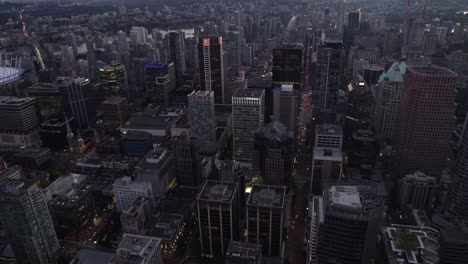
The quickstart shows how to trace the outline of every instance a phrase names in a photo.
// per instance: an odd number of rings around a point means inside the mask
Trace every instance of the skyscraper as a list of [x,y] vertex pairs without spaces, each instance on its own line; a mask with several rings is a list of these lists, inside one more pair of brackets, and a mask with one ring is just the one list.
[[[332,263],[355,264],[359,263],[364,264],[372,263],[376,252],[375,247],[377,242],[379,227],[382,220],[382,216],[384,205],[381,195],[377,191],[376,184],[372,182],[361,182],[351,183],[349,182],[340,184],[334,183],[326,186],[322,202],[323,203],[317,207],[321,208],[323,215],[319,218],[318,239],[318,264]],[[317,240],[316,236],[310,240]]]
[[283,237],[284,215],[287,208],[285,200],[286,194],[286,186],[253,185],[247,204],[247,242],[250,243],[262,244],[263,254],[269,256],[282,256],[282,251]]
[[40,145],[39,127],[40,123],[40,113],[38,104],[36,99],[31,97],[20,98],[14,97],[0,97],[0,145],[5,146],[28,147]]
[[182,135],[173,139],[173,147],[175,158],[176,173],[177,185],[185,187],[194,187],[198,186],[201,182],[201,159],[199,153],[199,148],[198,141],[194,138],[189,138],[187,134],[183,133]]
[[152,102],[159,105],[169,105],[171,102],[171,97],[176,87],[176,70],[173,62],[165,63],[149,62],[145,67],[145,71],[146,91],[148,99]]
[[38,187],[37,183],[20,180],[10,180],[0,187],[0,208],[2,212],[0,218],[8,234],[9,241],[15,254],[17,263],[26,264],[33,263],[44,264],[53,263],[59,252],[60,247],[50,214],[48,209],[43,190]]
[[[269,121],[271,115],[277,114],[275,115],[276,121],[282,122],[286,120],[279,120],[278,109],[279,108],[284,115],[290,115],[285,119],[294,123],[297,119],[296,115],[299,108],[298,103],[299,91],[302,85],[302,52],[303,47],[298,45],[291,45],[273,50],[272,87],[273,89],[265,89],[265,118]],[[287,123],[283,123],[289,130],[295,131],[295,125],[291,126],[288,121]],[[273,91],[274,89],[282,91],[278,93]],[[287,100],[284,96],[289,97]]]
[[312,103],[317,110],[328,109],[333,109],[336,105],[339,87],[340,87],[342,68],[343,67],[344,53],[343,42],[338,40],[325,40],[323,45],[319,46],[317,58],[316,84],[312,94]]
[[198,220],[202,255],[209,256],[224,256],[230,241],[238,241],[240,237],[239,220],[239,199],[238,184],[231,182],[222,182],[207,180],[197,199],[197,204]]
[[392,139],[398,116],[401,96],[403,88],[403,82],[406,71],[406,62],[394,62],[388,70],[380,76],[375,96],[374,119],[374,128],[376,129],[378,136],[382,139]]
[[457,75],[449,69],[433,66],[408,66],[406,71],[400,105],[398,122],[396,131],[395,146],[398,164],[399,174],[405,174],[411,171],[419,170],[431,176],[440,177],[450,150],[450,141],[452,132],[455,122],[455,101],[456,93],[455,86],[457,79]]
[[166,46],[169,52],[169,59],[174,63],[176,82],[179,87],[182,83],[182,77],[186,70],[185,55],[185,36],[184,32],[171,32],[166,35],[165,42],[166,40]]
[[115,97],[110,97],[106,99],[106,100],[102,102],[103,112],[103,117],[104,121],[109,122],[114,122],[118,124],[118,125],[122,125],[125,123],[129,116],[129,108],[128,101],[125,97],[113,96]]
[[216,132],[215,113],[214,106],[215,100],[213,91],[194,91],[188,95],[189,106],[190,116],[190,123],[192,135],[197,138],[200,144],[200,152],[203,154],[212,155],[216,153]]
[[264,122],[264,89],[238,89],[234,94],[232,98],[232,103],[233,107],[232,112],[233,140],[233,156],[235,160],[251,163],[253,161],[254,153],[254,137],[255,131],[263,126]]
[[464,124],[462,136],[459,143],[458,147],[458,151],[456,159],[456,163],[452,170],[452,181],[449,186],[446,203],[446,207],[449,212],[455,215],[459,216],[464,217],[468,216],[468,192],[466,191],[466,187],[468,183],[468,120],[468,116],[467,116]]
[[254,173],[259,176],[261,176],[264,184],[280,186],[287,186],[292,175],[293,155],[293,136],[291,132],[287,130],[280,122],[272,122],[256,130],[254,137],[254,148],[255,150],[253,162]]
[[360,28],[361,12],[359,9],[358,11],[350,12],[349,11],[348,18],[348,28],[351,30],[359,30]]
[[224,75],[223,52],[223,41],[222,37],[200,37],[198,45],[198,49],[200,76],[200,84],[201,90],[212,91],[214,92],[215,102],[217,104],[224,104]]
[[284,125],[290,132],[296,133],[297,127],[297,114],[299,110],[299,90],[294,89],[292,85],[281,85],[281,87],[277,87],[273,88],[273,116],[275,121],[278,121]]
[[343,32],[344,20],[345,16],[346,0],[338,0],[338,9],[337,26],[337,30],[338,34],[342,34]]
[[132,45],[141,44],[146,44],[147,42],[147,38],[148,32],[146,28],[145,27],[141,27],[133,26],[130,32],[130,40],[131,38]]
[[64,99],[65,107],[64,106],[67,116],[73,116],[77,127],[83,128],[87,128],[93,126],[96,118],[96,109],[95,94],[91,87],[89,80],[82,78],[58,77],[56,81],[62,93]]
[[417,209],[431,209],[433,205],[435,192],[438,185],[435,177],[430,176],[418,171],[414,173],[404,176],[400,183],[399,190],[400,205],[403,207],[406,206],[411,205],[412,208]]

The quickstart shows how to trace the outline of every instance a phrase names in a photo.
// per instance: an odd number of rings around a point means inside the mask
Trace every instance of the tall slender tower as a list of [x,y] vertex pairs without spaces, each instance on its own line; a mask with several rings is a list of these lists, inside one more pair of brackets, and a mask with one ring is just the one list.
[[38,183],[20,180],[10,180],[0,187],[0,220],[4,224],[7,231],[10,242],[16,257],[16,261],[21,264],[34,263],[42,264],[53,263],[59,252],[60,246],[45,199],[43,191],[37,187]]
[[223,55],[223,41],[222,37],[203,37],[199,39],[198,47],[198,51],[200,70],[200,86],[202,90],[210,91],[214,91],[215,103],[218,104],[224,104],[224,78]]
[[418,170],[435,177],[440,177],[450,150],[450,142],[451,136],[455,123],[455,103],[457,74],[448,69],[435,66],[408,66],[406,72],[400,104],[399,116],[396,129],[395,147],[397,154],[398,170],[398,174],[404,175],[409,172]]
[[337,24],[337,28],[338,34],[342,34],[343,33],[343,29],[345,13],[346,4],[346,0],[338,0],[338,11]]
[[452,172],[452,181],[450,186],[449,186],[447,198],[447,211],[457,216],[464,217],[468,216],[468,192],[467,188],[468,184],[468,130],[468,114],[464,126],[462,136],[458,148],[457,161],[455,166]]
[[192,136],[196,137],[200,144],[200,153],[207,155],[212,155],[216,153],[216,125],[215,121],[214,98],[214,93],[211,91],[194,91],[188,95],[188,100],[190,116],[190,124]]

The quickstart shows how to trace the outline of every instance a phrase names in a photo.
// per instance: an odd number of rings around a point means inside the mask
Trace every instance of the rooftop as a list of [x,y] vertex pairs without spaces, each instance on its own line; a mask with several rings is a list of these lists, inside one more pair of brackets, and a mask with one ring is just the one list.
[[130,131],[126,133],[125,134],[122,138],[122,140],[133,140],[131,141],[145,140],[148,138],[152,138],[151,134],[147,133],[148,132],[138,131]]
[[103,101],[102,104],[117,104],[122,103],[122,102],[127,100],[126,98],[118,96],[114,96],[110,97]]
[[23,98],[16,97],[4,96],[0,96],[0,106],[5,105],[21,105],[27,103],[29,103],[36,100],[36,98],[30,97],[21,97]]
[[407,181],[425,182],[430,183],[436,183],[436,178],[431,176],[429,176],[424,173],[420,171],[416,171],[415,173],[404,176],[404,180]]
[[329,186],[328,191],[328,197],[327,197],[329,206],[334,207],[338,207],[361,211],[366,211],[381,207],[383,204],[383,200],[376,187],[374,182],[365,182],[353,184],[349,183],[333,183]]
[[[226,258],[229,262],[228,263],[246,263],[240,261],[243,260],[252,261],[260,259],[262,254],[262,245],[250,243],[244,243],[235,241],[231,241],[226,252]],[[236,262],[233,262],[233,260],[236,260]]]
[[458,75],[449,69],[432,65],[425,66],[421,65],[421,66],[414,65],[413,65],[406,67],[410,70],[416,73],[422,74],[424,75],[451,76],[456,76]]
[[155,237],[159,238],[163,240],[172,240],[174,239],[179,227],[184,223],[183,218],[184,220],[184,216],[179,214],[174,214],[166,213],[162,212],[157,219],[153,229],[150,234]]
[[319,135],[326,135],[343,136],[343,134],[342,127],[337,125],[329,124],[322,124],[316,126],[316,134]]
[[317,147],[313,147],[313,159],[318,160],[340,161],[344,160],[343,159],[343,152],[341,149]]
[[205,200],[219,202],[225,202],[230,203],[234,197],[234,193],[237,192],[238,184],[233,182],[227,182],[207,180],[205,184],[197,199],[200,200]]
[[246,88],[248,89],[237,89],[234,93],[232,97],[240,97],[253,98],[257,99],[261,97],[264,93],[264,89],[250,88]]
[[141,171],[157,171],[163,168],[169,160],[173,158],[173,153],[167,149],[159,147],[152,150],[148,153],[146,155],[137,165],[134,169]]
[[145,68],[150,68],[161,69],[167,66],[167,64],[165,63],[161,63],[158,61],[152,61],[148,63],[145,66]]
[[252,206],[275,207],[284,207],[284,200],[286,193],[286,186],[277,186],[261,185],[253,184],[251,192],[247,204]]
[[151,256],[149,254],[154,248],[159,246],[161,240],[157,238],[145,236],[126,234],[124,234],[122,240],[119,244],[116,256],[115,254],[110,263],[117,264],[147,263],[147,262]]
[[131,178],[127,176],[117,179],[113,184],[112,183],[113,188],[124,188],[133,189],[137,188],[148,189],[150,188],[151,184],[150,182],[143,182],[131,181]]
[[97,250],[85,249],[81,249],[78,253],[73,259],[70,263],[71,264],[86,264],[105,263],[109,263],[109,262],[112,258],[114,254],[112,253]]
[[407,66],[405,62],[394,62],[390,68],[380,76],[379,81],[380,82],[386,81],[397,82],[401,82],[402,84],[405,75]]
[[75,194],[76,194],[76,187],[81,186],[84,182],[88,180],[88,176],[87,175],[79,174],[70,174],[72,175],[63,176],[59,178],[52,183],[47,187],[47,191],[51,191],[50,192],[53,196],[70,197]]
[[272,139],[276,139],[280,141],[288,137],[290,138],[293,136],[291,131],[287,131],[287,130],[285,126],[281,123],[276,121],[269,123],[262,127],[256,130],[255,135],[260,135],[265,138]]
[[145,129],[167,129],[174,125],[179,118],[179,116],[168,116],[154,115],[146,113],[141,112],[137,113],[131,115],[130,119],[124,124],[124,128],[133,129],[131,128],[138,129],[138,128]]
[[439,259],[437,252],[439,248],[439,243],[437,242],[438,234],[437,230],[430,228],[423,228],[415,226],[393,225],[392,226],[383,228],[381,232],[383,236],[383,242],[385,246],[385,252],[389,260],[390,264],[396,263],[401,264],[410,264],[427,263],[433,264],[438,263]]

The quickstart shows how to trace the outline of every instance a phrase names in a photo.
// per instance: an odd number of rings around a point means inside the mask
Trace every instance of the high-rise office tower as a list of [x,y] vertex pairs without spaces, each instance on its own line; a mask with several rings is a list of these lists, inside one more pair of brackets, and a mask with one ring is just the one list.
[[84,77],[82,78],[88,79],[91,77],[91,73],[90,68],[89,61],[84,59],[80,59],[76,61],[75,66],[77,74],[80,77]]
[[269,256],[282,256],[283,232],[283,227],[285,223],[283,223],[285,211],[289,209],[285,201],[286,195],[286,186],[257,185],[253,185],[247,204],[247,242],[250,243],[262,244],[263,254]]
[[127,52],[129,49],[129,44],[128,44],[126,32],[122,31],[119,31],[117,34],[118,40],[117,38],[118,43],[117,41],[118,46],[118,50],[122,52]]
[[342,149],[343,133],[341,126],[330,124],[322,124],[316,126],[315,137],[315,147],[325,148],[330,149]]
[[40,110],[36,99],[31,97],[20,98],[14,97],[0,97],[0,145],[4,146],[23,147],[39,146],[40,144],[39,128],[40,122]]
[[422,19],[417,19],[412,22],[411,26],[411,30],[409,33],[409,44],[414,46],[418,46],[422,45],[426,27],[426,22]]
[[182,75],[186,72],[185,49],[185,36],[184,32],[171,32],[166,35],[166,46],[169,52],[169,58],[174,64],[176,80],[178,86],[182,85]]
[[199,147],[198,142],[196,138],[190,138],[185,133],[180,136],[173,139],[173,147],[175,158],[176,173],[177,185],[184,187],[194,187],[198,186],[201,182],[201,159],[199,153]]
[[432,32],[428,32],[426,31],[423,36],[422,49],[423,54],[427,55],[431,55],[435,53],[436,51],[438,41],[438,37],[436,33]]
[[382,66],[373,64],[368,64],[370,65],[364,65],[363,67],[363,71],[362,76],[366,84],[373,90],[374,85],[376,85],[381,75],[383,74],[384,70]]
[[340,126],[329,124],[316,125],[315,138],[315,143],[313,149],[312,168],[311,172],[310,189],[312,194],[319,195],[323,193],[323,190],[326,183],[331,182],[340,181],[343,176],[343,153],[342,149],[343,131]]
[[394,53],[399,51],[401,49],[402,37],[402,33],[396,30],[386,30],[384,34],[383,50],[383,54],[386,55],[390,55]]
[[99,70],[100,75],[100,79],[105,85],[105,89],[112,92],[123,92],[127,91],[128,87],[128,83],[127,72],[125,65],[114,61],[109,65],[107,65]]
[[253,161],[254,153],[254,137],[255,131],[263,126],[264,122],[264,89],[238,89],[234,94],[232,98],[232,115],[233,137],[233,156],[235,160],[249,163]]
[[71,67],[75,65],[75,55],[72,47],[68,46],[61,46],[61,58],[64,65],[67,66]]
[[254,137],[254,153],[253,166],[255,174],[262,177],[264,185],[288,186],[288,183],[292,175],[293,155],[293,134],[284,127],[280,122],[272,122],[256,130]]
[[398,169],[400,174],[405,174],[409,172],[418,170],[435,177],[440,177],[450,150],[450,141],[452,132],[455,122],[455,103],[457,74],[448,69],[435,66],[408,66],[405,75],[397,125],[395,143],[395,148],[397,152]]
[[290,132],[296,133],[297,125],[297,114],[299,110],[299,90],[293,88],[293,85],[283,85],[273,88],[273,116],[275,121],[278,121],[284,125]]
[[78,51],[77,47],[78,47],[77,43],[77,39],[75,34],[73,33],[68,33],[65,37],[66,42],[68,46],[72,47],[73,53],[75,56],[78,55]]
[[145,236],[130,234],[124,234],[122,239],[119,244],[115,254],[110,261],[109,264],[121,264],[125,263],[146,264],[163,264],[164,262],[162,256],[161,243],[161,239],[155,237]]
[[359,30],[360,28],[361,16],[361,12],[359,9],[358,11],[350,12],[349,11],[348,18],[348,28],[351,30]]
[[215,113],[214,106],[215,100],[213,91],[194,91],[188,95],[188,100],[190,115],[190,123],[192,136],[196,137],[198,139],[200,146],[200,152],[203,154],[212,155],[216,153],[216,132]]
[[38,102],[42,118],[45,119],[53,118],[62,117],[64,108],[62,93],[57,85],[52,83],[37,83],[26,89],[26,92],[28,96],[36,98]]
[[[335,183],[326,186],[322,202],[318,209],[323,213],[319,220],[318,237],[318,264],[332,263],[355,264],[359,263],[364,264],[373,263],[378,234],[384,208],[382,196],[378,193],[375,182],[363,182],[351,183],[349,182],[341,184]],[[313,240],[317,240],[314,236]]]
[[404,176],[400,183],[399,190],[400,192],[399,196],[400,200],[400,204],[402,207],[406,206],[411,205],[412,208],[419,209],[431,209],[433,205],[435,192],[438,187],[435,177],[430,176],[418,171],[414,173]]
[[226,36],[224,40],[225,44],[224,49],[225,47],[227,61],[226,62],[227,65],[231,67],[237,67],[241,65],[241,57],[242,59],[241,52],[242,36],[241,32],[237,31],[233,31],[229,30],[231,31],[226,32]]
[[[302,83],[302,51],[303,47],[298,45],[291,45],[278,48],[273,50],[272,87],[274,89],[279,89],[293,86],[293,91],[288,94],[290,96],[294,96],[298,97],[298,91],[300,90]],[[272,89],[265,89],[265,117],[269,122],[271,114],[273,116],[275,107],[280,107],[283,112],[286,111],[286,114],[290,113],[295,121],[298,110],[298,104],[292,104],[290,109],[284,108],[285,102],[283,102],[283,107],[278,106],[282,103],[279,102],[277,97],[275,102],[274,93]],[[289,124],[284,123],[289,129],[293,130],[295,128],[289,128]],[[293,102],[296,98],[292,98]],[[277,118],[280,116],[274,116]],[[281,121],[277,119],[276,121]]]
[[131,38],[132,45],[141,44],[146,44],[147,42],[147,38],[148,32],[146,28],[145,27],[141,27],[133,26],[130,32],[130,40]]
[[224,104],[224,78],[223,45],[223,41],[222,37],[200,37],[198,45],[198,51],[200,75],[200,84],[201,90],[212,91],[214,92],[215,102],[217,104]]
[[239,199],[238,184],[231,182],[224,182],[207,180],[197,199],[197,204],[198,220],[202,255],[209,256],[224,256],[230,241],[238,241],[240,237],[239,218]]
[[448,31],[448,28],[446,27],[437,27],[436,29],[437,39],[439,44],[445,44]]
[[338,9],[337,26],[337,30],[338,34],[342,34],[343,32],[344,20],[345,16],[346,0],[338,0]]
[[342,41],[336,40],[325,40],[324,44],[319,47],[317,57],[317,69],[316,84],[312,94],[312,103],[317,110],[326,109],[333,109],[337,101],[338,92],[340,85],[344,56],[344,50]]
[[388,70],[380,76],[378,83],[378,88],[376,89],[374,112],[374,127],[378,135],[382,139],[389,139],[393,138],[394,131],[398,117],[400,102],[403,86],[403,82],[406,71],[406,62],[394,62]]
[[446,209],[451,213],[458,216],[464,217],[468,216],[468,192],[466,189],[468,182],[468,115],[463,128],[462,136],[459,142],[457,155],[456,160],[456,164],[452,170],[452,181],[449,186],[446,203]]
[[176,70],[173,62],[165,63],[149,62],[145,67],[146,92],[149,100],[155,104],[164,105],[168,106],[171,102],[171,97],[176,87]]
[[67,114],[67,116],[73,116],[77,127],[86,128],[94,126],[94,124],[96,117],[96,109],[95,94],[90,84],[89,80],[82,78],[58,77],[56,81],[62,93],[64,99],[65,111]]
[[53,222],[48,209],[43,190],[38,187],[37,183],[20,180],[9,180],[0,187],[0,208],[2,212],[0,216],[1,221],[8,235],[9,241],[12,247],[17,263],[24,264],[34,263],[43,264],[53,263],[58,255],[60,249],[60,245],[54,229]]
[[102,102],[103,114],[103,120],[106,122],[115,123],[118,125],[122,125],[126,122],[129,117],[129,108],[128,101],[125,97],[114,96],[108,98]]
[[142,182],[144,181],[138,182],[132,181],[130,177],[121,177],[115,181],[112,185],[112,187],[116,203],[116,207],[119,212],[121,212],[129,208],[133,203],[139,196],[145,197],[151,199],[154,207],[154,203],[153,201],[154,197],[152,189],[152,185],[151,182]]

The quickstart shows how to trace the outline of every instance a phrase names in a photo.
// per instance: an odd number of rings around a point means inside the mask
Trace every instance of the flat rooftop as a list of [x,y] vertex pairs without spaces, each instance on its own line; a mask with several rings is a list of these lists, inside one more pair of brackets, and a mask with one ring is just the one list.
[[272,207],[277,207],[282,208],[284,205],[284,200],[286,193],[286,186],[279,186],[261,185],[253,184],[250,195],[247,203],[249,206]]
[[411,65],[407,66],[407,69],[416,73],[427,75],[447,76],[457,76],[457,74],[449,69],[433,65]]
[[198,200],[202,200],[218,202],[223,202],[230,203],[234,197],[234,193],[237,192],[238,184],[233,182],[227,182],[207,180],[205,184],[197,199]]
[[257,99],[261,97],[264,93],[264,90],[262,89],[252,88],[249,88],[245,89],[238,89],[234,92],[233,97],[238,97],[253,98]]
[[143,182],[131,181],[131,178],[127,176],[126,177],[122,177],[118,179],[112,184],[113,188],[121,188],[134,189],[138,188],[143,189],[149,189],[150,183],[151,182]]
[[21,97],[23,98],[16,97],[4,96],[0,96],[0,106],[20,105],[36,101],[36,98],[30,97]]
[[167,149],[159,147],[152,150],[148,153],[146,155],[136,166],[135,169],[139,171],[157,171],[161,169],[166,165],[169,160],[173,158],[173,153]]
[[117,250],[117,254],[113,257],[110,263],[117,264],[133,264],[146,263],[148,255],[154,248],[159,246],[161,240],[157,238],[145,236],[126,234],[125,233],[121,242],[120,242]]
[[152,236],[168,241],[172,241],[176,236],[176,234],[179,228],[184,222],[184,216],[180,214],[173,214],[161,212],[161,213],[155,223],[151,233]]
[[383,201],[381,196],[378,192],[377,188],[375,184],[370,182],[362,182],[362,184],[336,183],[332,183],[328,188],[328,202],[329,206],[336,207],[340,207],[362,211],[366,211],[383,206]]
[[340,149],[334,149],[319,147],[314,147],[313,150],[313,159],[315,160],[319,160],[338,161],[342,161],[343,159],[343,151]]
[[[236,241],[231,241],[226,252],[226,258],[229,262],[227,263],[242,263],[241,260],[246,261],[254,261],[260,259],[262,255],[262,245],[250,243],[244,243]],[[235,260],[237,262],[232,262]]]
[[343,134],[342,127],[337,125],[329,124],[323,124],[321,125],[317,125],[316,128],[316,135],[322,135],[339,136],[343,136]]
[[47,187],[47,190],[50,191],[53,196],[56,196],[69,197],[75,194],[77,192],[76,191],[75,187],[79,186],[89,179],[87,175],[79,174],[70,174],[72,175],[63,176],[59,178],[52,183]]
[[179,116],[166,116],[154,115],[146,113],[140,112],[141,113],[136,113],[132,115],[128,121],[124,124],[124,128],[132,129],[132,128],[136,129],[140,128],[141,129],[167,129],[174,125],[179,118]]
[[119,104],[127,100],[126,98],[118,96],[114,96],[110,97],[103,101],[102,104]]
[[152,135],[146,132],[142,131],[128,131],[127,134],[126,132],[122,138],[122,140],[127,140],[138,141],[145,140],[149,138],[152,138]]
[[[430,228],[423,228],[415,226],[394,225],[382,228],[382,234],[385,247],[385,252],[391,264],[397,263],[406,264],[438,263],[439,259],[437,252],[439,248],[439,243],[436,241],[439,235],[437,230]],[[423,254],[419,254],[421,250]]]
[[71,264],[88,264],[105,263],[109,263],[109,262],[112,258],[114,254],[112,253],[97,250],[85,249],[81,249],[78,253],[73,259],[70,263]]

